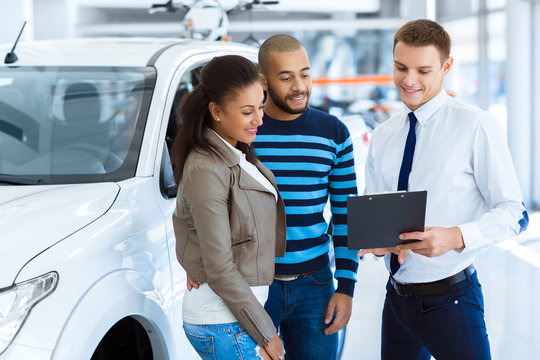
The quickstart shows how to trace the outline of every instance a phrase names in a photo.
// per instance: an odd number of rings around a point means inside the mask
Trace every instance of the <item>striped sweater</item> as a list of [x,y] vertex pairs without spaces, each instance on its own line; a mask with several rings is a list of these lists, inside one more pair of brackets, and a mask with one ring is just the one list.
[[[285,203],[287,219],[287,246],[285,256],[276,258],[276,275],[295,275],[319,270],[329,263],[330,240],[333,240],[336,263],[335,277],[338,281],[337,292],[353,295],[358,263],[356,251],[347,250],[347,213],[346,198],[357,193],[352,141],[347,127],[335,117],[324,112],[308,107],[306,111],[296,119],[291,121],[281,121],[273,119],[265,114],[254,144],[255,152],[263,163],[274,173],[278,187]],[[332,216],[333,237],[327,234],[328,225],[322,215],[329,197]]]

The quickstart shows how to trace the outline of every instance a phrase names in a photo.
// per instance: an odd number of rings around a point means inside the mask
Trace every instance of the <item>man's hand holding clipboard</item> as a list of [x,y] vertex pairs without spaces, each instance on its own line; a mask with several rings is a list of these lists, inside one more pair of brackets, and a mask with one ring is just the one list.
[[398,257],[398,263],[403,264],[409,250],[428,257],[433,257],[440,256],[453,249],[461,249],[465,246],[461,232],[459,227],[446,228],[440,227],[427,227],[424,232],[411,232],[399,234],[399,238],[403,240],[418,240],[413,242],[403,244],[393,247],[364,249],[359,251],[357,256],[360,257],[366,254],[371,253],[377,256],[383,256],[390,253],[395,253]]
[[398,261],[401,265],[406,257],[409,250],[428,257],[434,257],[439,256],[453,249],[464,249],[464,244],[461,232],[458,227],[447,228],[439,227],[430,227],[424,228],[425,214],[427,195],[427,191],[416,191],[412,192],[397,192],[367,195],[348,198],[349,249],[359,249],[358,256],[362,256],[369,253],[379,256],[383,256],[389,253],[395,253],[398,257]]
[[398,255],[398,261],[401,265],[402,264],[406,257],[408,250],[405,249],[401,250],[397,249],[397,247],[393,247],[389,248],[384,248],[366,249],[360,250],[356,256],[361,257],[369,253],[373,254],[376,256],[381,257],[387,254],[392,253]]
[[414,239],[419,241],[403,244],[396,246],[396,250],[398,250],[401,258],[401,264],[405,258],[407,251],[410,250],[421,255],[429,257],[435,257],[440,256],[453,249],[463,249],[465,246],[461,231],[459,227],[455,226],[450,228],[436,227],[427,227],[424,232],[412,232],[400,234],[400,239],[405,240]]

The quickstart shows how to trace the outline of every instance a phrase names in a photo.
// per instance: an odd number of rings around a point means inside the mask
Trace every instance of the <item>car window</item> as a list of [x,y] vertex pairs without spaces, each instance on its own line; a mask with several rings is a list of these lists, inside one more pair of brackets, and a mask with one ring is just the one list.
[[202,66],[199,65],[191,70],[184,73],[181,78],[176,90],[168,121],[166,133],[165,144],[162,156],[162,160],[160,170],[160,188],[162,196],[168,199],[176,196],[176,191],[177,187],[174,180],[172,167],[170,159],[170,151],[179,126],[181,122],[181,119],[178,113],[178,109],[187,94],[191,92],[195,86],[199,83],[199,77]]
[[170,152],[172,144],[176,135],[181,119],[178,113],[178,108],[180,105],[186,94],[190,93],[199,82],[200,72],[203,66],[197,66],[197,67],[187,72],[183,75],[177,88],[171,109],[168,124],[166,136],[166,141],[169,152]]
[[117,181],[134,176],[144,127],[156,76],[154,68],[82,67],[12,67],[0,69],[0,182],[4,176],[14,180],[18,177],[40,179],[47,183],[59,183]]

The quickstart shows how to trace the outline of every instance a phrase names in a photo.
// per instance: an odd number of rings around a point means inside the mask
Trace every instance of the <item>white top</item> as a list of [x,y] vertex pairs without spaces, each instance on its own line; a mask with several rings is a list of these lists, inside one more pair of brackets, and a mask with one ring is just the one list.
[[[418,121],[416,127],[416,144],[408,188],[409,191],[428,190],[425,227],[437,226],[446,227],[460,226],[466,248],[461,251],[452,250],[439,257],[426,257],[410,251],[394,278],[398,281],[411,283],[435,281],[455,274],[470,265],[481,248],[519,233],[528,221],[522,201],[522,195],[502,129],[497,120],[487,112],[450,97],[443,90],[434,98],[414,112]],[[398,179],[409,125],[407,114],[411,111],[405,107],[402,111],[387,120],[374,130],[366,164],[366,194],[397,190]],[[390,255],[385,260],[389,270]]]
[[[190,291],[185,292],[182,305],[182,311],[183,321],[192,324],[217,324],[234,322],[238,321],[229,310],[223,300],[209,287],[207,283],[203,283],[198,289],[194,288]],[[267,189],[273,193],[277,202],[277,192],[268,179],[261,173],[257,167],[246,160],[246,156],[239,150],[235,148],[220,136],[216,133],[217,136],[238,156],[240,167]],[[269,286],[251,286],[251,290],[261,304],[264,305],[268,297]]]
[[[203,283],[198,289],[193,288],[191,291],[185,291],[182,306],[182,315],[183,321],[192,324],[219,324],[236,322],[237,320],[227,307],[224,301],[211,289],[207,283]],[[251,290],[263,307],[268,297],[269,286],[251,286]]]

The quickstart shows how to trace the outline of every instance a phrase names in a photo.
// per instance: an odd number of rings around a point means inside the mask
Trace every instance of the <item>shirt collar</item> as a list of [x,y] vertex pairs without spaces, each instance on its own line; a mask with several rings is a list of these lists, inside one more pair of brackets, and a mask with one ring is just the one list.
[[211,131],[232,151],[236,159],[237,159],[239,163],[245,155],[245,154],[242,153],[242,151],[234,147],[217,133],[216,131],[210,128]]
[[[438,110],[442,106],[446,103],[449,97],[449,96],[443,88],[439,93],[439,94],[423,105],[419,108],[414,111],[414,113],[420,125],[424,125]],[[410,111],[405,105],[403,109],[404,115],[405,120],[407,120],[407,116]]]

